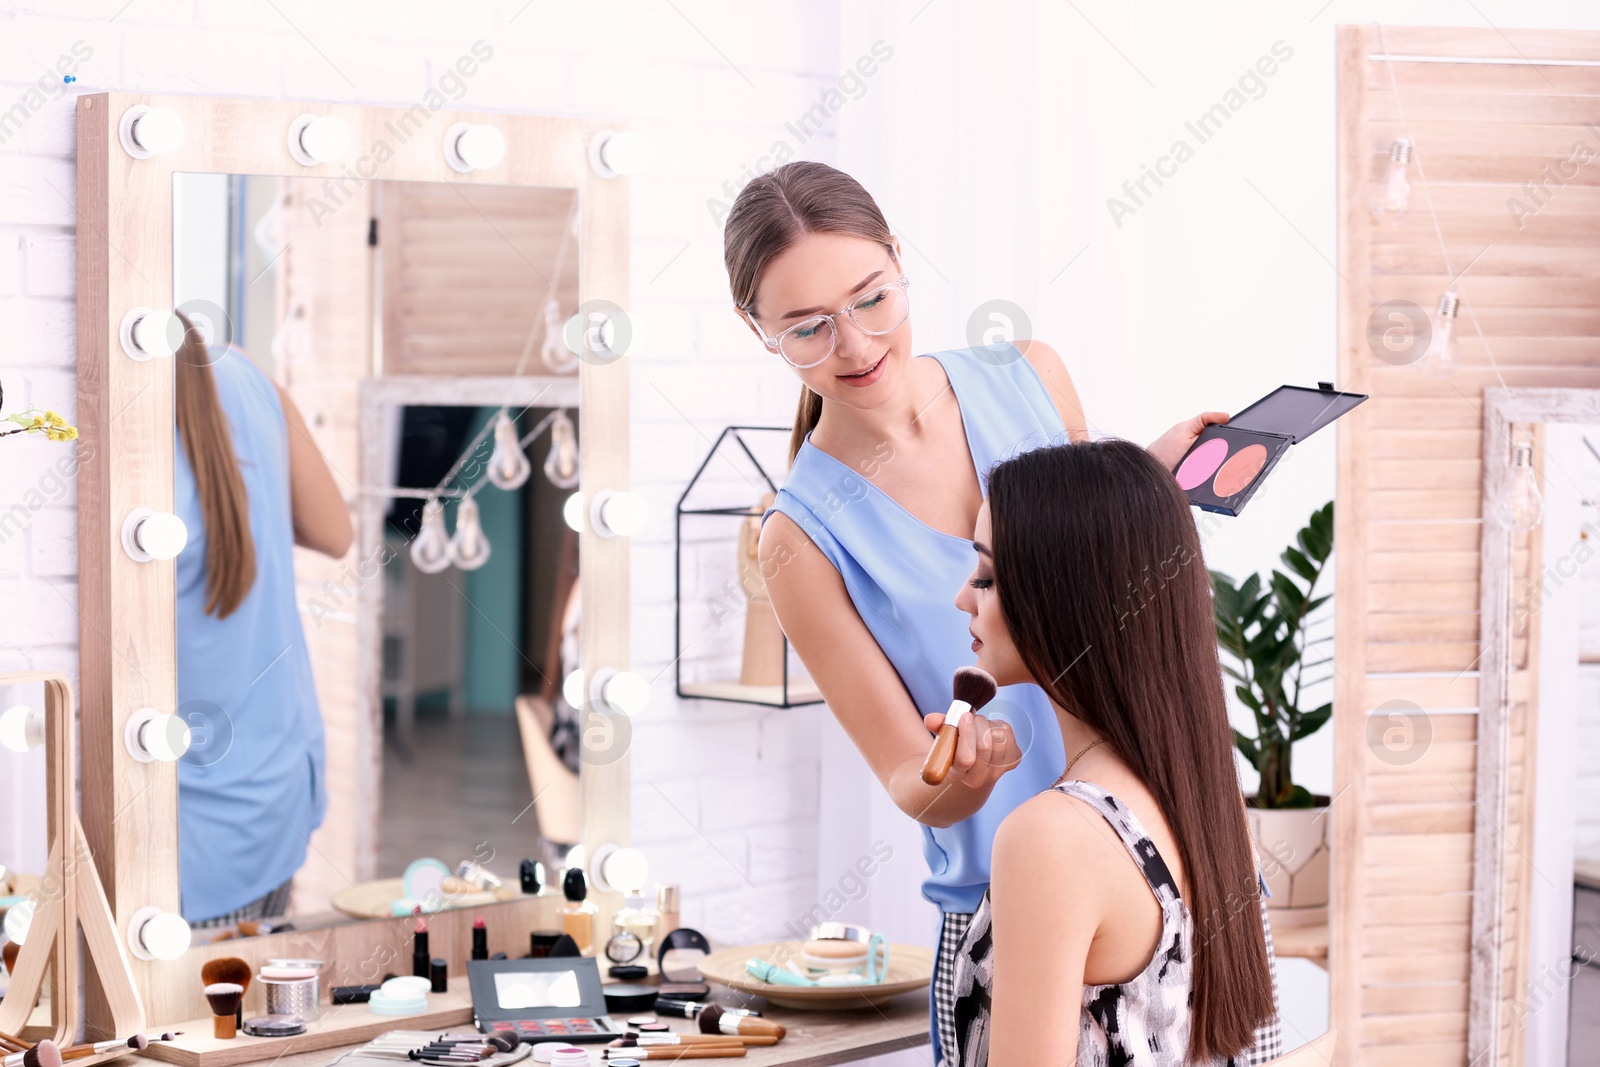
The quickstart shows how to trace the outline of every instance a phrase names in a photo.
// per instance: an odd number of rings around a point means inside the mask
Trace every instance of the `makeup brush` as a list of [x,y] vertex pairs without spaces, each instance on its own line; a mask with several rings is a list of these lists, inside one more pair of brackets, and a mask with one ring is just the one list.
[[141,1051],[149,1046],[149,1039],[144,1035],[138,1034],[124,1040],[111,1040],[72,1046],[62,1050],[61,1055],[64,1062],[126,1049]]
[[53,1041],[46,1039],[31,1048],[5,1056],[2,1067],[61,1067],[63,1061],[61,1052]]
[[755,1036],[770,1036],[781,1040],[786,1034],[786,1029],[783,1025],[767,1019],[731,1014],[724,1011],[721,1005],[713,1004],[706,1006],[697,1016],[697,1024],[700,1031],[706,1034],[733,1034]]
[[252,980],[252,968],[245,960],[234,957],[218,957],[203,964],[201,970],[202,982],[208,986],[220,983],[238,984],[241,988],[239,1006],[235,1013],[235,1023],[236,1029],[243,1026],[242,1017],[243,994],[247,992]]
[[993,677],[981,669],[973,666],[964,666],[956,669],[952,682],[953,698],[944,722],[939,729],[921,772],[923,783],[935,786],[943,783],[953,763],[960,722],[969,714],[979,710],[995,697],[997,685]]
[[209,1005],[213,1011],[214,1037],[218,1039],[234,1039],[237,1035],[237,1014],[242,1005],[244,990],[242,984],[229,982],[220,982],[206,985],[204,992]]
[[756,1036],[739,1034],[665,1033],[630,1033],[614,1044],[647,1046],[656,1045],[723,1045],[727,1046],[742,1045],[769,1045],[777,1043],[777,1037],[765,1035]]
[[682,1047],[662,1046],[606,1048],[605,1053],[607,1058],[644,1060],[649,1059],[669,1059],[673,1060],[707,1058],[730,1058],[746,1056],[746,1049],[742,1046],[691,1046]]
[[0,1030],[0,1050],[5,1052],[24,1051],[32,1047],[33,1044],[13,1035]]

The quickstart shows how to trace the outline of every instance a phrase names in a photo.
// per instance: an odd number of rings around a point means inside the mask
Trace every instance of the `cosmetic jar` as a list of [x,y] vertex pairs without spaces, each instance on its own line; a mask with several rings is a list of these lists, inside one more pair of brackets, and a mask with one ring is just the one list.
[[608,1012],[617,1013],[637,1012],[652,1009],[658,992],[657,986],[625,983],[602,984],[602,988]]
[[553,1050],[550,1062],[553,1067],[589,1067],[590,1059],[588,1051],[575,1045]]
[[261,968],[257,978],[264,990],[266,1010],[271,1016],[297,1016],[306,1021],[314,1021],[320,1017],[320,993],[318,972],[314,967],[269,965]]
[[800,961],[802,966],[813,974],[842,974],[860,971],[869,960],[868,944],[855,940],[823,938],[806,941],[802,947]]
[[547,1041],[533,1044],[531,1048],[533,1060],[538,1063],[552,1064],[554,1054],[559,1051],[574,1049],[584,1053],[587,1061],[587,1053],[582,1049],[569,1043],[560,1041]]

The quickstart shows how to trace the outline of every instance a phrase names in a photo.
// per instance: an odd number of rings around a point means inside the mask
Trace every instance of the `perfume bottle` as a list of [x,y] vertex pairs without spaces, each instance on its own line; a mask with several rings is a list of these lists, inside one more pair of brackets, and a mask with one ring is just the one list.
[[562,930],[576,942],[580,952],[586,955],[590,954],[593,947],[596,918],[598,911],[597,905],[587,900],[587,881],[581,868],[575,867],[567,870],[563,880],[563,891],[567,901],[562,913]]
[[630,933],[638,939],[643,948],[643,954],[648,958],[651,946],[657,934],[657,916],[654,910],[646,907],[644,898],[641,894],[627,897],[626,906],[619,910],[613,920],[615,931]]

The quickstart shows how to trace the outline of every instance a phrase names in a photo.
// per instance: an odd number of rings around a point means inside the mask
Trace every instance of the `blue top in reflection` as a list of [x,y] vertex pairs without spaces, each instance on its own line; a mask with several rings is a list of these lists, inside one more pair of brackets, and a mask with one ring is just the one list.
[[210,350],[218,393],[246,488],[257,569],[255,582],[236,612],[221,620],[205,614],[207,537],[191,466],[179,435],[175,467],[175,511],[190,532],[187,545],[176,561],[178,712],[191,727],[192,746],[179,765],[179,860],[183,915],[192,923],[225,914],[253,901],[290,879],[305,861],[310,834],[322,823],[326,807],[323,725],[295,594],[288,427],[276,385],[235,346],[215,346]]

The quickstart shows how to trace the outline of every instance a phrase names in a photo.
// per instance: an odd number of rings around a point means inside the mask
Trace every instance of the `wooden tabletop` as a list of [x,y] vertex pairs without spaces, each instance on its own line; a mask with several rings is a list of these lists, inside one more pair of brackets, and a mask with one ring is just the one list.
[[[762,1010],[764,1016],[787,1027],[787,1036],[775,1046],[750,1047],[746,1056],[737,1060],[738,1067],[822,1067],[850,1062],[928,1044],[929,1023],[928,996],[924,990],[892,999],[885,1007],[836,1012],[799,1011],[770,1006]],[[271,1067],[325,1067],[355,1046],[348,1045],[262,1060]],[[662,1017],[677,1032],[695,1032],[692,1021]],[[603,1064],[602,1045],[589,1045],[592,1063]],[[407,1017],[396,1017],[392,1029],[410,1029]],[[613,1016],[620,1025],[626,1017]],[[533,1067],[531,1059],[522,1062],[528,1067]],[[452,1028],[464,1032],[470,1026]]]

